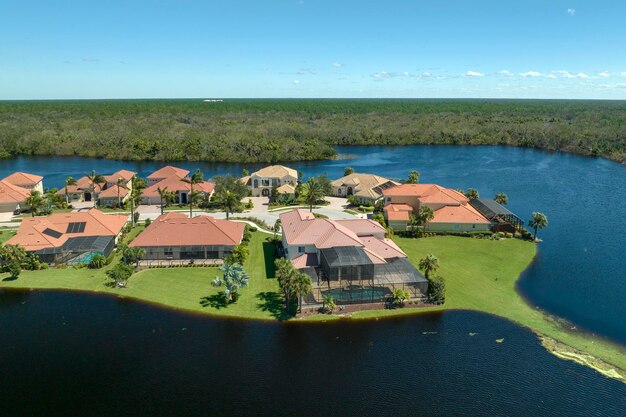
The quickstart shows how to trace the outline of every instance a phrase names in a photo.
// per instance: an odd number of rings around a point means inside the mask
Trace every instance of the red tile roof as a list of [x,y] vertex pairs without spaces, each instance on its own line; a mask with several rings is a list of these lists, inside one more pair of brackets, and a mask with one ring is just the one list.
[[101,198],[117,198],[118,196],[118,188],[119,190],[119,196],[121,199],[125,198],[128,194],[130,190],[128,188],[121,186],[120,188],[118,185],[114,185],[110,187],[109,187],[105,190],[99,193],[98,197]]
[[[123,227],[128,220],[128,215],[107,215],[96,209],[90,209],[89,211],[66,213],[58,213],[43,217],[30,217],[23,219],[15,236],[8,240],[5,244],[19,245],[30,251],[35,251],[47,248],[61,247],[70,237],[85,236],[114,236],[120,233]],[[67,228],[69,223],[79,223],[85,221],[85,226],[84,231],[79,234],[75,233],[67,233]],[[57,238],[43,232],[47,229],[57,232],[62,235]]]
[[194,216],[191,220],[186,213],[170,212],[160,216],[155,220],[140,234],[130,243],[131,247],[178,246],[195,246],[218,245],[235,246],[241,242],[245,226],[244,223],[218,219],[205,215]]
[[3,180],[8,182],[14,185],[23,186],[30,185],[28,186],[33,187],[43,179],[43,177],[38,175],[21,172],[16,172],[4,178]]
[[434,217],[431,223],[466,223],[487,224],[491,223],[475,209],[471,205],[467,204],[466,205],[446,206],[434,211]]
[[9,182],[4,180],[0,180],[0,203],[23,203],[29,196],[31,190],[17,186]]
[[105,175],[104,177],[107,182],[112,183],[117,183],[117,180],[120,178],[124,179],[126,182],[131,180],[137,173],[135,172],[130,171],[126,170],[120,170],[110,175]]
[[383,191],[384,197],[395,196],[413,196],[418,197],[421,202],[448,204],[468,203],[468,199],[462,194],[457,191],[442,187],[435,184],[403,184],[398,186],[389,188]]
[[179,178],[183,178],[189,174],[189,171],[187,170],[171,166],[166,166],[154,172],[147,177],[149,179],[162,179],[174,176]]
[[[173,176],[164,179],[150,186],[143,190],[142,195],[146,197],[159,197],[158,188],[164,189],[166,187],[171,192],[181,191],[185,191],[189,192],[191,188],[190,184],[183,181],[179,177]],[[211,194],[215,188],[215,184],[206,181],[198,184],[194,184],[194,191],[203,192],[207,194]]]

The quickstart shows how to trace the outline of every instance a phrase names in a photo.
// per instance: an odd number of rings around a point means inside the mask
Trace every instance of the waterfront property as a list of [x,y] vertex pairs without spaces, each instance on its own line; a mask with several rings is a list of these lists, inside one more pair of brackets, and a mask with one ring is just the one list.
[[[167,190],[169,192],[174,193],[174,203],[179,204],[188,204],[191,199],[191,184],[184,181],[189,176],[189,171],[179,168],[171,166],[166,166],[154,172],[147,177],[149,186],[143,190],[141,204],[152,205],[157,205],[161,204],[161,197],[159,191]],[[213,194],[215,186],[212,182],[204,181],[193,185],[193,191],[198,193],[199,196],[208,201]]]
[[521,229],[524,224],[523,220],[499,203],[492,199],[484,198],[478,198],[470,201],[470,204],[479,212],[492,223],[491,230],[495,232],[501,231],[513,233]]
[[214,264],[231,254],[235,246],[241,243],[245,226],[243,223],[219,219],[206,215],[199,215],[190,219],[187,214],[178,212],[170,212],[160,216],[130,243],[130,247],[141,247],[146,251],[142,264],[149,266],[169,265],[194,262]]
[[107,215],[96,209],[91,209],[87,211],[67,213],[58,213],[42,217],[31,217],[23,219],[17,232],[6,244],[22,246],[27,252],[37,255],[43,261],[51,264],[68,263],[87,263],[94,254],[110,255],[128,219],[128,215]]
[[281,216],[283,253],[298,268],[312,277],[313,293],[305,299],[306,304],[320,304],[324,295],[331,295],[339,304],[382,302],[388,299],[397,287],[410,292],[412,298],[421,298],[427,293],[428,283],[419,271],[409,262],[405,253],[391,240],[385,237],[386,230],[378,223],[367,219],[333,220],[314,217],[312,213],[297,209],[279,215]]
[[240,181],[248,187],[252,196],[256,197],[261,196],[270,196],[273,188],[282,186],[287,184],[293,186],[297,185],[298,179],[298,174],[296,170],[291,168],[280,165],[274,165],[265,167],[251,174],[240,179]]
[[353,173],[331,182],[333,195],[339,197],[347,197],[353,195],[358,198],[361,204],[374,203],[383,197],[383,190],[394,186],[401,185],[397,182],[377,175],[362,173]]
[[424,231],[443,232],[488,231],[492,223],[471,205],[468,198],[460,192],[433,184],[405,184],[383,190],[385,206],[384,211],[385,218],[392,229],[396,231],[406,231],[409,226],[410,217],[412,213],[417,213],[422,206],[429,207],[433,210],[434,218],[424,225]]
[[36,190],[43,194],[43,177],[37,175],[21,172],[15,172],[0,180],[0,213],[16,213],[26,208],[26,200],[29,196],[32,190]]
[[[57,191],[57,195],[65,197],[67,192],[68,203],[85,202],[97,201],[104,206],[118,206],[118,196],[117,189],[120,188],[120,200],[124,201],[127,197],[132,189],[132,179],[137,173],[126,170],[120,170],[108,175],[104,175],[104,182],[100,183],[92,183],[88,176],[84,176],[76,180],[76,183],[61,188]],[[124,199],[121,198],[124,194]]]

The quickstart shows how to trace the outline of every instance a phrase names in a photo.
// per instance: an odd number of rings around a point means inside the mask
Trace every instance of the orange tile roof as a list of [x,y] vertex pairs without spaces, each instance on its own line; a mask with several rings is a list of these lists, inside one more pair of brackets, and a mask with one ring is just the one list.
[[291,260],[293,264],[296,269],[299,269],[318,266],[318,259],[316,253],[304,253]]
[[147,177],[149,179],[162,179],[174,176],[180,178],[182,178],[188,175],[189,171],[187,170],[168,165],[154,172]]
[[434,219],[429,223],[466,223],[489,224],[490,222],[476,210],[471,205],[467,204],[468,205],[446,206],[434,211]]
[[0,180],[0,203],[22,203],[29,197],[31,190],[17,186],[5,180]]
[[[182,191],[190,191],[191,185],[181,180],[181,178],[175,176],[166,178],[150,186],[143,190],[142,195],[146,197],[159,197],[158,188],[164,189],[166,187],[171,192]],[[209,194],[213,192],[215,184],[205,181],[202,183],[194,184],[194,191],[205,192],[203,193]]]
[[[68,194],[75,193],[81,193],[84,191],[91,191],[91,186],[92,186],[91,182],[87,176],[84,176],[76,180],[76,185],[71,185],[67,186]],[[98,193],[103,189],[103,184],[96,183],[94,186],[94,192]],[[65,195],[65,186],[59,189],[56,194],[59,195]]]
[[374,233],[386,233],[386,229],[377,222],[372,220],[364,219],[348,219],[344,220],[335,220],[334,222],[338,224],[342,225],[347,228],[353,232],[358,236],[364,236],[371,235]]
[[432,203],[451,204],[467,203],[468,199],[462,194],[454,190],[448,189],[435,184],[404,184],[383,190],[384,197],[397,196],[415,196],[422,202]]
[[[120,233],[122,229],[128,220],[128,215],[107,215],[96,209],[90,209],[90,211],[66,213],[58,213],[43,217],[30,217],[23,219],[15,236],[8,240],[5,244],[19,245],[23,247],[28,251],[35,251],[48,248],[60,247],[70,238],[74,237],[93,236],[114,236]],[[83,232],[79,233],[67,233],[67,225],[74,222],[85,222],[85,227]],[[61,234],[58,239],[43,232],[48,228]]]
[[99,193],[99,198],[117,198],[118,196],[118,188],[119,190],[119,197],[123,199],[127,196],[130,190],[128,188],[121,186],[121,187],[117,185],[112,185],[114,186],[109,187],[105,190]]
[[117,183],[117,180],[120,178],[124,179],[125,181],[129,181],[138,173],[126,170],[119,170],[119,171],[113,173],[113,174],[104,176],[105,180],[110,183]]
[[410,212],[406,211],[388,211],[386,214],[387,220],[394,221],[408,221],[410,218]]
[[297,209],[280,214],[281,224],[288,244],[303,245],[314,245],[318,248],[327,248],[337,246],[362,246],[361,242],[356,234],[348,228],[329,219],[315,218],[311,213]]
[[170,212],[160,216],[155,220],[140,234],[130,243],[131,247],[178,246],[194,246],[217,245],[235,246],[241,242],[245,226],[243,223],[219,219],[206,215],[195,216],[191,220],[186,214],[178,212]]
[[23,186],[27,185],[34,186],[41,181],[43,177],[38,175],[21,172],[16,172],[11,174],[3,179],[3,180],[8,182],[14,185]]

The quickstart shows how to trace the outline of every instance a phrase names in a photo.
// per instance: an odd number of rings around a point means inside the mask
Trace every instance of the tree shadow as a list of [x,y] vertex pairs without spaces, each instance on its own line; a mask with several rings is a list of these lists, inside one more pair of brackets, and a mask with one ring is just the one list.
[[224,292],[218,292],[220,293],[200,298],[200,305],[203,307],[209,307],[214,308],[219,310],[219,309],[227,307],[228,303],[225,296]]
[[18,277],[14,276],[9,276],[1,280],[4,282],[9,282],[14,281],[18,279]]
[[266,278],[270,279],[275,277],[275,262],[277,250],[275,242],[267,241],[263,243],[264,262],[265,264]]
[[258,306],[262,311],[266,311],[270,313],[274,318],[281,321],[286,320],[294,316],[284,310],[284,303],[283,299],[281,295],[275,292],[266,291],[260,293],[256,296],[260,301]]

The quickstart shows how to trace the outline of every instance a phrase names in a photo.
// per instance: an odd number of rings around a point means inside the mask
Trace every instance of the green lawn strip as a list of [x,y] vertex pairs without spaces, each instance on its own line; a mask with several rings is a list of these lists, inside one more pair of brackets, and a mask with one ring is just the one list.
[[[404,250],[415,265],[428,253],[434,254],[439,258],[441,266],[437,273],[446,278],[446,302],[444,306],[427,309],[420,309],[419,312],[440,310],[465,309],[481,311],[504,317],[564,344],[626,370],[626,349],[601,338],[587,334],[571,332],[548,315],[529,305],[516,291],[515,284],[520,274],[531,262],[535,254],[536,246],[532,243],[514,239],[508,239],[496,241],[447,236],[420,239],[394,238],[400,247]],[[351,317],[359,319],[416,313],[414,309],[401,309],[399,310],[371,310],[354,313]]]
[[5,242],[15,235],[16,229],[0,229],[0,245],[4,244]]
[[[16,281],[4,281],[0,279],[0,287],[80,290],[114,294],[135,298],[171,307],[212,314],[235,317],[265,319],[284,318],[282,314],[282,299],[278,293],[278,286],[273,276],[273,245],[264,240],[271,235],[255,231],[250,243],[250,255],[245,265],[250,277],[250,285],[241,290],[241,295],[236,303],[225,306],[221,303],[218,293],[224,289],[211,286],[211,280],[222,273],[217,267],[192,267],[148,269],[135,274],[128,281],[127,288],[118,288],[109,286],[106,271],[120,259],[117,255],[110,265],[100,270],[66,268],[62,269],[53,268],[39,271],[23,271]],[[144,227],[139,226],[131,231],[125,241],[130,242]],[[0,278],[7,276],[3,274]]]

